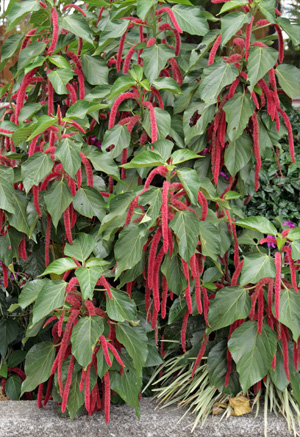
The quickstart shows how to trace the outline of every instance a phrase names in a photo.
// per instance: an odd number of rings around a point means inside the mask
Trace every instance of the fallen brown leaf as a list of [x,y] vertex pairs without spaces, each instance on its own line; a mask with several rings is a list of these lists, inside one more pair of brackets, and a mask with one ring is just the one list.
[[232,408],[233,410],[231,413],[232,416],[239,416],[247,414],[251,412],[252,412],[252,410],[250,406],[248,398],[247,398],[243,396],[239,396],[234,398],[229,399],[229,404]]

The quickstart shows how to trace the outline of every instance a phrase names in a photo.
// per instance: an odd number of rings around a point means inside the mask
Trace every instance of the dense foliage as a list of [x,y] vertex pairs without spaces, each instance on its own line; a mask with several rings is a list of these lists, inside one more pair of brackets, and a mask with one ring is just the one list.
[[[73,419],[85,408],[89,414],[103,408],[108,422],[110,402],[126,402],[139,412],[139,396],[152,368],[163,363],[164,353],[185,354],[194,361],[190,377],[199,378],[198,368],[205,353],[207,357],[209,385],[232,395],[253,387],[259,391],[263,380],[268,374],[279,390],[289,387],[296,401],[300,403],[300,296],[298,292],[300,259],[300,228],[289,228],[278,222],[276,226],[264,216],[246,217],[242,205],[247,198],[259,190],[262,160],[277,157],[279,147],[284,151],[284,166],[296,161],[292,128],[286,111],[287,99],[299,95],[300,69],[283,63],[282,28],[297,45],[300,29],[279,15],[274,0],[225,2],[216,17],[196,1],[181,0],[164,3],[153,0],[87,1],[81,6],[32,0],[10,1],[7,16],[10,31],[30,12],[31,31],[11,35],[3,46],[0,68],[20,49],[18,62],[12,67],[15,82],[0,89],[5,105],[1,111],[0,188],[0,257],[3,275],[0,322],[3,389],[12,397],[37,395],[38,405],[45,405],[52,396]],[[260,33],[273,24],[276,34]],[[24,373],[17,368],[26,354]],[[23,321],[27,328],[23,339],[21,333]],[[287,144],[280,140],[287,135]]]

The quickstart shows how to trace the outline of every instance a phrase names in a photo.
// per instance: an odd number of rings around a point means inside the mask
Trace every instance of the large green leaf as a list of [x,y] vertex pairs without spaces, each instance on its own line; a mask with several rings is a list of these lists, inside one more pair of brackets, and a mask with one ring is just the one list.
[[1,66],[3,62],[3,67],[5,66],[4,61],[11,58],[17,50],[25,34],[21,33],[17,33],[8,37],[4,42],[1,49]]
[[84,317],[80,319],[78,323],[74,327],[72,333],[71,339],[72,347],[72,353],[75,357],[78,362],[81,366],[85,367],[91,363],[92,358],[93,350],[99,338],[104,330],[104,323],[103,319],[99,316],[94,316],[92,317]]
[[[158,140],[163,140],[170,134],[171,122],[171,117],[169,113],[167,111],[157,107],[155,107],[154,110],[156,120],[157,124],[157,134]],[[143,126],[146,131],[151,138],[151,128],[150,115],[150,111],[147,110],[143,122]]]
[[117,340],[125,347],[128,353],[133,360],[133,364],[136,370],[137,377],[141,376],[142,369],[147,359],[148,352],[147,345],[147,336],[145,331],[143,327],[139,325],[134,327],[128,325],[123,323],[118,323],[115,327]]
[[119,19],[121,20],[113,20],[115,21],[108,20],[108,21],[101,33],[99,40],[99,44],[97,49],[95,53],[93,54],[97,55],[103,52],[103,48],[113,40],[120,37],[124,34],[128,27],[130,23],[130,21],[129,20],[125,20]]
[[168,313],[168,325],[170,325],[177,321],[182,319],[184,315],[187,311],[187,305],[186,300],[181,298],[178,298],[173,301],[170,309]]
[[80,214],[86,217],[93,218],[95,215],[101,221],[105,215],[105,210],[106,206],[102,196],[95,188],[89,187],[85,187],[79,189],[76,193],[73,202],[73,206],[76,211]]
[[85,267],[80,267],[76,269],[75,274],[79,282],[82,294],[83,299],[85,300],[89,299],[91,300],[93,299],[94,291],[95,286],[97,282],[102,274],[103,270],[100,266],[93,266],[89,268]]
[[217,260],[220,252],[220,235],[217,227],[213,224],[202,220],[199,224],[199,230],[202,249],[202,253],[206,256],[208,256],[214,260]]
[[86,53],[82,55],[82,66],[85,77],[88,83],[92,85],[108,85],[108,68],[106,63],[104,59],[98,57],[91,56]]
[[186,210],[177,212],[175,216],[169,224],[169,225],[174,231],[178,239],[179,251],[181,257],[188,263],[190,259],[195,252],[198,243],[199,233],[199,220],[193,212]]
[[125,214],[127,214],[129,206],[135,197],[135,193],[123,193],[116,196],[110,201],[109,208],[109,214],[103,218],[102,224],[100,228],[99,233],[101,233],[110,225],[120,217],[123,217],[125,223]]
[[49,314],[55,309],[59,308],[63,305],[65,293],[65,291],[67,284],[65,281],[47,281],[39,293],[33,308],[33,318],[32,323],[35,324]]
[[295,46],[299,44],[300,44],[300,25],[295,23],[296,22],[292,23],[291,22],[288,18],[282,17],[281,16],[277,18],[277,22],[279,25],[287,34],[292,41]]
[[109,97],[109,99],[113,99],[113,98],[117,97],[125,91],[126,91],[134,85],[136,85],[136,81],[133,78],[125,76],[121,76],[116,80],[112,86],[111,91]]
[[236,364],[238,372],[240,376],[240,383],[244,393],[254,384],[262,379],[267,373],[270,370],[273,358],[276,352],[277,342],[276,334],[265,322],[263,325],[261,334],[258,335],[257,322],[253,321],[247,321],[233,332],[228,343],[229,350]]
[[275,372],[272,368],[270,371],[270,375],[272,380],[275,385],[280,391],[284,391],[284,389],[288,386],[289,382],[286,376],[284,365],[283,355],[282,348],[282,344],[278,342],[278,345],[276,353],[276,357]]
[[208,315],[208,321],[212,331],[217,330],[230,325],[235,321],[241,319],[245,319],[249,314],[251,307],[251,300],[247,291],[242,287],[226,287],[218,291],[215,298],[211,302]]
[[235,35],[237,31],[241,29],[244,25],[250,23],[251,19],[251,14],[244,14],[246,13],[239,11],[237,11],[226,15],[222,17],[221,22],[222,45],[223,46],[225,46],[227,42],[231,39],[231,37]]
[[140,260],[142,256],[142,251],[143,247],[147,240],[147,232],[141,232],[141,229],[135,224],[131,224],[126,226],[119,235],[119,238],[116,243],[114,249],[115,256],[117,265],[116,274],[116,280],[124,270],[130,269],[136,265]]
[[198,194],[200,187],[200,181],[197,173],[196,170],[188,168],[180,168],[182,169],[176,171],[176,173],[180,180],[190,199],[192,203],[192,204],[197,205],[198,201]]
[[240,283],[241,285],[245,285],[249,283],[255,284],[261,279],[268,277],[275,278],[276,270],[273,258],[263,253],[256,254],[250,255],[244,258],[244,262],[241,274]]
[[223,60],[213,64],[204,69],[202,78],[199,89],[200,96],[205,102],[207,107],[216,102],[218,96],[224,87],[232,83],[237,76],[238,72],[237,68],[231,63],[227,63]]
[[70,416],[70,419],[73,420],[76,416],[78,411],[84,403],[84,390],[80,391],[79,389],[81,377],[81,373],[80,372],[76,372],[72,377],[72,382],[70,388],[67,406],[68,412]]
[[23,180],[23,184],[27,194],[33,186],[38,184],[43,181],[46,176],[51,173],[53,165],[52,159],[49,155],[42,152],[38,152],[31,156],[29,158],[21,167],[21,171]]
[[255,46],[254,48],[250,49],[249,53],[248,68],[248,79],[250,82],[249,91],[252,92],[255,86],[260,79],[264,77],[267,72],[272,68],[273,68],[276,62],[278,57],[278,53],[275,49],[268,47],[261,47]]
[[64,254],[68,256],[73,257],[78,260],[82,262],[86,260],[90,255],[97,245],[97,243],[94,238],[90,235],[85,233],[79,233],[74,241],[72,245],[71,245],[67,243],[65,246],[64,250]]
[[263,0],[259,3],[258,4],[258,8],[267,19],[270,23],[275,23],[275,10],[276,4],[277,6],[276,0]]
[[240,137],[247,125],[250,118],[254,111],[253,105],[251,100],[249,94],[243,93],[237,93],[230,100],[226,102],[223,108],[226,114],[226,120],[228,124],[227,129],[227,134],[230,140],[233,141]]
[[139,197],[139,204],[141,205],[145,205],[149,204],[150,205],[145,216],[147,219],[147,225],[149,229],[155,222],[160,212],[160,210],[162,203],[162,193],[160,188],[152,188]]
[[93,44],[93,36],[88,24],[87,20],[81,15],[79,14],[69,14],[63,17],[59,17],[59,27],[65,29],[69,31],[74,35],[75,35],[83,39],[92,44]]
[[36,124],[34,124],[34,129],[30,136],[28,137],[27,141],[30,141],[38,135],[43,132],[50,127],[55,125],[57,121],[57,118],[48,116],[49,115],[42,115],[38,120]]
[[40,292],[48,280],[46,279],[37,279],[27,283],[22,290],[20,296],[19,294],[18,304],[22,307],[20,308],[24,309],[31,304],[36,300]]
[[153,6],[157,4],[158,0],[137,0],[137,14],[140,19],[145,20],[146,17],[152,7]]
[[86,156],[92,163],[95,170],[103,172],[117,180],[120,180],[119,170],[117,165],[114,161],[112,155],[109,153],[104,153],[99,151],[96,147],[92,146],[88,148],[84,148],[83,152]]
[[48,211],[52,218],[52,222],[55,228],[56,228],[61,217],[63,213],[71,203],[73,199],[73,197],[69,189],[66,181],[61,180],[59,181],[55,181],[51,187],[45,195],[44,198]]
[[9,221],[10,225],[17,229],[19,231],[29,235],[29,228],[26,208],[27,210],[28,201],[25,192],[15,190],[12,199],[14,206],[14,214],[9,214]]
[[21,388],[22,382],[19,376],[15,375],[11,375],[7,380],[5,386],[5,393],[8,398],[15,401],[19,400],[21,392]]
[[156,89],[161,90],[166,90],[176,94],[182,94],[181,89],[179,85],[173,78],[169,77],[161,77],[163,78],[159,78],[153,81],[153,85]]
[[279,311],[279,321],[283,324],[287,326],[292,332],[294,341],[297,342],[300,336],[300,292],[296,293],[293,289],[283,289],[281,291]]
[[14,341],[17,337],[19,333],[19,327],[16,321],[15,320],[4,318],[6,319],[0,320],[0,336],[1,340],[0,345],[0,355],[2,355],[2,357],[5,357],[7,352],[8,345]]
[[173,165],[177,165],[187,161],[195,159],[199,159],[199,155],[198,155],[194,152],[192,150],[186,149],[178,149],[180,150],[176,150],[171,156]]
[[55,157],[60,160],[63,165],[64,170],[70,175],[72,179],[76,179],[76,174],[81,165],[80,151],[82,144],[76,141],[71,138],[64,138],[59,144],[56,149],[55,153]]
[[300,69],[293,65],[287,64],[279,64],[276,68],[276,75],[278,79],[280,86],[283,90],[290,98],[294,98],[300,95]]
[[234,363],[233,364],[228,386],[225,388],[225,377],[228,369],[227,366],[227,340],[223,340],[215,344],[209,352],[207,359],[207,366],[209,374],[209,380],[211,385],[217,387],[220,392],[224,393],[228,393],[236,395],[241,391],[241,387],[239,381],[239,376],[236,371]]
[[42,275],[54,274],[59,275],[60,275],[69,270],[77,269],[77,265],[73,259],[71,258],[63,257],[65,258],[61,258],[57,259],[50,264],[43,273]]
[[14,181],[14,173],[12,167],[7,167],[0,165],[0,208],[8,212],[13,213],[15,211],[13,199],[14,191],[13,183]]
[[[108,107],[108,105],[106,104],[98,103],[92,99],[92,101],[88,101],[85,97],[85,100],[79,100],[72,105],[66,112],[66,116],[74,120],[78,119],[81,120],[88,114],[92,114],[92,113],[100,110],[101,109]],[[96,86],[95,88],[92,90],[95,90]]]
[[258,216],[256,217],[247,217],[244,219],[240,220],[236,222],[236,225],[245,228],[253,230],[260,232],[264,234],[267,234],[275,236],[277,235],[277,231],[275,227],[269,220],[262,216]]
[[184,275],[183,271],[182,264],[178,256],[174,256],[171,258],[167,253],[164,259],[164,261],[161,267],[161,272],[165,275],[169,289],[178,296],[182,291],[186,289],[187,285],[187,281]]
[[144,152],[140,153],[133,158],[130,162],[122,166],[127,169],[132,168],[153,167],[158,166],[166,164],[161,156],[161,155],[153,151],[142,151]]
[[119,322],[130,321],[136,321],[136,307],[134,301],[129,297],[127,293],[117,289],[111,288],[111,291],[113,299],[108,299],[106,303],[106,310],[109,318]]
[[66,86],[70,81],[73,77],[73,73],[72,70],[65,68],[61,68],[59,69],[53,70],[48,73],[48,77],[53,86],[54,89],[56,93],[61,95],[63,94],[67,94],[68,92]]
[[26,379],[24,381],[22,385],[22,389],[21,394],[32,391],[40,384],[48,380],[49,376],[50,378],[51,370],[55,356],[55,347],[52,341],[44,341],[33,346],[26,355],[25,368]]
[[26,0],[22,2],[18,2],[14,3],[9,12],[7,16],[8,23],[9,25],[6,30],[7,32],[14,28],[21,20],[24,16],[33,11],[37,11],[39,9],[39,5],[37,1],[33,0]]
[[116,158],[121,154],[123,150],[129,146],[130,142],[130,135],[126,126],[117,124],[110,129],[106,130],[101,147],[104,150],[108,149],[110,146],[114,146],[113,151],[112,149],[111,156],[114,158]]
[[203,36],[207,34],[209,30],[209,28],[206,17],[202,10],[198,7],[194,7],[183,5],[177,5],[172,8],[172,10],[179,25],[183,31],[188,32],[188,34],[193,35]]
[[151,83],[158,78],[161,71],[166,65],[169,59],[175,57],[174,51],[166,45],[162,44],[158,45],[156,44],[152,46],[144,49],[143,53],[141,55],[144,61],[144,65],[143,65],[146,77],[148,78]]
[[[126,367],[123,371],[122,375],[118,372],[115,371],[110,373],[111,390],[115,391],[126,403],[135,409],[137,417],[140,418],[140,413],[139,394],[141,390],[142,386],[142,378],[137,378],[136,373]],[[146,1],[150,3],[150,0],[146,0]]]
[[235,176],[239,170],[240,171],[250,160],[252,155],[252,150],[253,144],[251,138],[246,134],[242,134],[239,138],[229,143],[229,144],[225,151],[225,164],[232,177],[236,177]]
[[300,241],[294,241],[291,243],[292,253],[292,259],[295,260],[299,260],[300,258]]

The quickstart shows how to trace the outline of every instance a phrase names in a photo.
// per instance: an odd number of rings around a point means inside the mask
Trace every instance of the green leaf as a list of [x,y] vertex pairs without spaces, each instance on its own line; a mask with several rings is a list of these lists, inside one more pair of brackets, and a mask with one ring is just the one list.
[[25,359],[27,352],[26,350],[13,350],[10,354],[7,361],[8,367],[12,367],[11,368],[19,366]]
[[142,233],[140,228],[135,224],[131,224],[127,226],[120,232],[119,237],[115,245],[114,250],[117,266],[115,279],[117,279],[124,270],[130,269],[136,265],[140,260],[142,256],[142,249],[147,240],[147,233]]
[[168,325],[170,325],[177,321],[182,319],[184,315],[187,311],[187,305],[185,299],[180,298],[176,298],[173,302],[169,311],[168,318]]
[[93,146],[90,148],[86,148],[82,151],[85,155],[91,162],[95,170],[103,172],[117,180],[120,180],[119,170],[110,153],[105,153],[101,152]]
[[248,1],[246,0],[236,0],[232,1],[229,1],[224,4],[223,5],[220,11],[217,15],[220,15],[224,13],[229,11],[230,10],[238,8],[243,5],[247,5],[248,3]]
[[248,135],[243,133],[239,138],[229,143],[229,144],[225,151],[225,165],[233,178],[250,160],[252,155],[252,150],[253,144],[251,139]]
[[127,216],[127,213],[129,206],[135,197],[135,193],[123,193],[111,199],[109,206],[109,215],[105,216],[100,227],[99,234],[101,233],[110,225],[120,217],[124,217],[124,223],[125,221],[125,213]]
[[108,85],[108,68],[104,59],[91,56],[86,53],[82,55],[82,65],[83,71],[85,75],[85,80],[92,85]]
[[81,120],[88,114],[92,114],[94,111],[98,111],[101,109],[107,108],[109,106],[106,104],[96,103],[95,101],[79,100],[75,103],[69,108],[66,114],[66,116],[74,120],[78,119]]
[[21,111],[20,110],[19,121],[21,123],[32,118],[32,116],[42,108],[42,105],[39,103],[31,103],[24,105]]
[[147,223],[148,228],[150,228],[155,222],[160,212],[160,210],[162,203],[162,196],[161,189],[159,188],[150,188],[152,189],[146,191],[143,195],[140,196],[139,200],[139,204],[143,206],[150,204],[148,205],[150,205],[147,211],[146,215],[149,220]]
[[136,374],[138,378],[141,375],[142,369],[147,359],[148,352],[147,345],[147,336],[145,331],[143,327],[139,325],[134,327],[128,325],[123,323],[119,323],[115,325],[115,327],[117,340],[124,346],[129,354],[133,361],[134,368],[136,369]]
[[264,77],[267,72],[272,68],[273,68],[278,58],[278,53],[275,49],[268,47],[261,47],[255,46],[254,48],[250,49],[249,53],[248,68],[248,79],[250,82],[249,91],[252,92],[255,86],[260,79]]
[[251,14],[245,14],[244,12],[238,11],[225,15],[221,20],[221,24],[222,44],[223,48],[229,40],[246,24],[249,24],[251,20]]
[[109,95],[109,100],[119,96],[121,94],[125,91],[126,91],[133,86],[136,85],[136,81],[131,78],[132,77],[120,76],[114,83],[111,89],[111,91]]
[[202,251],[203,255],[208,256],[217,262],[220,252],[220,235],[217,227],[212,223],[205,221],[199,221],[199,229]]
[[[4,42],[1,49],[1,65],[6,60],[11,58],[18,49],[22,40],[25,34],[21,33],[17,33],[8,37]],[[3,68],[4,66],[6,64],[3,64]]]
[[239,381],[239,376],[236,371],[234,363],[233,364],[230,376],[229,383],[227,387],[225,387],[225,379],[227,371],[227,340],[223,340],[215,344],[209,352],[207,359],[207,367],[209,374],[209,380],[211,385],[217,387],[220,392],[224,393],[228,393],[236,395],[241,391],[241,387]]
[[37,42],[29,44],[26,48],[20,51],[20,53],[17,66],[17,72],[16,76],[18,76],[23,70],[25,68],[29,65],[29,69],[35,63],[37,59],[40,61],[38,58],[44,51],[46,47],[46,45],[44,42],[40,41],[41,42]]
[[248,291],[241,287],[226,287],[218,291],[215,298],[211,302],[208,315],[208,321],[211,328],[210,331],[214,331],[230,325],[237,320],[247,318],[251,308],[251,300],[249,296]]
[[[61,141],[57,147],[55,153],[55,157],[60,160],[63,165],[64,170],[70,175],[72,179],[75,179],[77,172],[81,165],[81,161],[80,152],[82,144],[78,142],[73,140],[71,136],[71,138],[66,138]],[[51,157],[50,160],[52,162]],[[34,156],[37,154],[33,155]]]
[[262,379],[267,373],[270,370],[273,358],[276,352],[277,344],[276,333],[265,323],[263,325],[261,334],[258,335],[257,322],[253,321],[248,321],[244,323],[233,332],[228,343],[229,350],[236,364],[238,372],[240,376],[240,382],[244,393],[254,384]]
[[5,386],[5,393],[7,397],[11,400],[17,401],[20,398],[22,381],[21,381],[20,377],[19,377],[15,375],[11,375],[7,380]]
[[276,68],[275,72],[279,82],[280,86],[283,90],[290,98],[294,98],[300,95],[300,69],[292,65],[288,64],[279,64]]
[[71,67],[68,62],[63,56],[59,55],[53,55],[49,57],[49,61],[53,64],[59,68],[64,69],[71,69]]
[[123,165],[122,167],[127,168],[125,169],[132,168],[153,167],[162,165],[166,165],[163,159],[160,154],[157,153],[152,151],[145,151],[141,153],[140,153],[136,156],[128,163]]
[[0,321],[0,336],[1,340],[0,347],[0,355],[2,355],[2,357],[5,357],[7,352],[8,346],[11,343],[16,339],[19,333],[19,327],[16,321],[11,319],[3,319],[1,320]]
[[48,73],[48,77],[53,86],[54,89],[57,94],[68,94],[68,91],[66,87],[66,84],[70,82],[70,81],[73,77],[73,71],[69,69],[63,68],[61,69],[52,70],[52,71]]
[[29,235],[29,229],[26,210],[28,202],[25,193],[20,191],[15,190],[13,195],[12,200],[14,204],[14,214],[10,215],[9,216],[9,221],[10,225],[17,229],[17,230],[26,234],[27,235]]
[[75,262],[72,258],[59,258],[51,263],[42,274],[42,276],[54,273],[52,274],[60,275],[69,270],[72,270],[77,268],[77,264]]
[[59,17],[59,27],[65,29],[69,31],[73,34],[92,44],[94,43],[92,33],[88,25],[87,21],[82,15],[78,14],[69,14],[63,17]]
[[169,289],[170,290],[177,295],[180,295],[181,292],[186,289],[187,285],[188,284],[183,272],[182,264],[178,256],[173,256],[172,258],[166,253],[163,263],[161,267],[162,272],[166,278]]
[[196,171],[196,170],[188,168],[183,168],[181,169],[176,171],[177,176],[178,176],[192,203],[192,204],[197,205],[198,201],[198,194],[200,187],[200,183],[198,175]]
[[24,309],[34,302],[37,298],[40,292],[44,286],[47,281],[47,279],[37,279],[30,282],[26,283],[19,296],[18,303],[21,307],[23,309]]
[[166,65],[169,59],[175,57],[174,51],[166,45],[162,44],[158,45],[156,44],[150,47],[145,48],[141,56],[144,61],[143,69],[144,67],[145,74],[151,84],[156,78],[158,78],[161,71]]
[[71,203],[73,199],[73,197],[69,189],[66,181],[62,180],[58,181],[55,181],[45,195],[44,198],[48,211],[52,218],[52,222],[55,228],[57,228],[58,223],[63,213]]
[[152,83],[155,88],[159,90],[161,89],[169,91],[175,94],[182,94],[181,88],[175,80],[169,77],[163,77],[155,80]]
[[23,184],[27,194],[33,186],[38,184],[45,179],[46,176],[51,173],[53,165],[52,159],[49,155],[42,152],[38,152],[33,155],[29,157],[29,158],[21,167],[21,172],[23,180]]
[[187,263],[195,252],[198,243],[199,231],[199,220],[193,212],[186,210],[177,212],[175,216],[169,224],[170,228],[172,228],[178,238],[179,252],[180,255]]
[[207,107],[216,102],[218,96],[224,87],[232,83],[237,76],[238,72],[237,68],[231,63],[227,63],[222,60],[221,62],[215,63],[204,69],[202,78],[199,89],[200,96],[205,102]]
[[295,241],[291,243],[292,253],[292,259],[295,260],[295,261],[300,259],[300,243],[299,241]]
[[137,0],[137,16],[143,20],[145,20],[145,19],[151,8],[157,4],[157,0]]
[[33,131],[27,140],[28,141],[30,141],[36,136],[43,132],[50,127],[56,124],[57,120],[57,118],[51,117],[47,115],[44,115],[39,118],[37,123],[34,125],[34,129]]
[[9,25],[6,30],[7,33],[11,30],[21,21],[24,16],[33,11],[37,11],[39,9],[39,5],[37,1],[33,0],[24,0],[26,1],[18,2],[14,3],[9,12],[7,16],[7,20]]
[[111,288],[111,291],[113,299],[107,299],[106,304],[106,311],[110,319],[120,322],[129,321],[135,321],[137,316],[136,311],[136,307],[134,302],[128,295],[128,294],[120,290],[114,289],[116,288]]
[[245,219],[239,220],[236,223],[237,226],[241,226],[241,227],[253,230],[260,232],[264,234],[267,234],[275,236],[277,235],[277,231],[275,227],[269,220],[262,216],[259,216],[255,217],[246,217]]
[[67,284],[65,281],[48,281],[39,293],[33,308],[33,316],[32,323],[35,324],[49,314],[55,309],[59,308],[63,305],[65,293],[65,291]]
[[258,8],[267,19],[270,23],[275,23],[275,8],[277,4],[275,0],[262,0],[262,1],[258,3]]
[[90,299],[92,302],[94,289],[95,287],[97,282],[102,274],[103,270],[100,266],[93,266],[89,268],[85,267],[80,267],[76,269],[75,274],[79,282],[79,283],[82,293],[83,300],[85,300]]
[[[156,120],[157,124],[157,134],[158,140],[162,139],[162,140],[166,138],[170,133],[171,125],[171,118],[169,113],[161,108],[155,107],[154,110]],[[143,126],[150,137],[151,137],[151,130],[150,111],[147,110],[147,111],[144,118],[143,125]]]
[[15,212],[14,204],[13,199],[14,193],[14,189],[13,185],[14,181],[14,173],[12,167],[7,167],[0,165],[0,208],[8,212],[13,213]]
[[94,348],[99,338],[102,334],[104,330],[104,323],[103,319],[99,316],[95,316],[91,317],[84,317],[80,319],[78,323],[74,327],[72,333],[71,339],[72,347],[72,353],[80,365],[84,367],[88,366],[91,362]]
[[113,40],[122,36],[126,31],[130,23],[128,20],[124,20],[120,19],[121,20],[115,20],[113,21],[109,20],[102,31],[99,40],[99,44],[97,49],[94,55],[97,55],[103,52],[103,48]]
[[196,7],[181,5],[177,5],[172,8],[172,10],[181,29],[191,35],[203,36],[208,33],[209,29],[208,23],[204,13],[200,8]]
[[172,155],[172,163],[173,165],[177,165],[192,159],[198,159],[201,157],[189,149],[179,149],[181,150],[176,150]]
[[67,243],[65,246],[64,251],[64,255],[67,256],[73,257],[78,260],[82,262],[86,260],[90,255],[97,245],[97,243],[94,238],[90,235],[85,233],[79,233],[73,243],[73,245],[71,245]]
[[268,277],[275,278],[276,270],[273,258],[263,253],[258,254],[250,255],[244,258],[244,262],[241,274],[240,283],[241,285],[245,285],[249,283],[255,284],[261,279]]
[[117,158],[121,154],[123,150],[129,146],[130,142],[130,135],[126,126],[118,124],[113,127],[105,132],[102,144],[101,146],[102,150],[107,150],[109,147],[115,145],[111,153],[112,158]]
[[52,341],[45,341],[34,345],[28,352],[26,357],[25,366],[25,370],[26,378],[22,384],[22,388],[21,395],[22,395],[26,392],[30,392],[34,390],[38,385],[48,380],[51,374],[51,370],[55,357],[55,347]]
[[81,374],[82,373],[78,372],[75,374],[73,374],[72,379],[67,405],[68,412],[72,421],[75,418],[77,414],[79,409],[81,408],[84,403],[84,390],[82,391],[79,390],[80,382],[81,378]]
[[292,41],[295,46],[299,44],[300,44],[300,28],[299,24],[293,23],[287,18],[281,17],[277,17],[277,22],[279,25],[287,34]]
[[275,372],[272,368],[270,371],[270,375],[272,380],[275,385],[280,391],[284,391],[284,389],[288,386],[289,382],[286,376],[286,374],[284,368],[283,352],[282,351],[281,343],[278,343],[278,345],[276,353],[276,357]]
[[237,93],[230,100],[226,102],[223,108],[226,114],[226,120],[228,124],[226,133],[229,137],[230,141],[234,141],[241,136],[248,123],[249,119],[252,115],[254,111],[252,102],[250,98],[249,94],[243,93]]
[[[115,391],[126,403],[135,409],[137,417],[140,418],[140,413],[139,394],[142,388],[142,378],[137,378],[135,372],[134,372],[126,367],[123,371],[122,376],[119,371],[110,372],[110,378],[111,390]],[[150,0],[146,0],[146,1],[150,3]]]
[[295,292],[293,289],[282,289],[280,296],[279,317],[279,321],[290,329],[293,335],[293,339],[296,343],[299,338],[300,334],[300,294]]
[[85,187],[78,190],[75,195],[73,202],[73,206],[76,211],[80,214],[86,217],[93,218],[95,215],[100,221],[104,218],[106,205],[101,194],[94,188],[90,187]]

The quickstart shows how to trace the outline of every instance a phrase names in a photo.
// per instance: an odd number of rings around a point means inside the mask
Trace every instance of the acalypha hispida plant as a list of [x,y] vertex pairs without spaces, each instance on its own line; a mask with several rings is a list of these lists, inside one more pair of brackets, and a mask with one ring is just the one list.
[[[1,87],[0,158],[0,256],[3,278],[3,293],[20,295],[13,309],[26,310],[29,320],[23,342],[26,357],[24,372],[8,367],[2,382],[4,392],[11,377],[19,378],[20,396],[32,392],[41,408],[52,397],[73,418],[85,408],[89,414],[102,409],[108,422],[111,402],[126,402],[138,411],[144,376],[162,362],[166,350],[188,354],[194,361],[192,378],[204,355],[208,356],[210,381],[219,391],[235,394],[249,389],[260,390],[262,380],[270,374],[275,385],[289,386],[300,403],[300,296],[298,292],[300,260],[300,227],[291,229],[262,217],[244,217],[241,206],[258,189],[261,164],[266,155],[280,154],[282,137],[287,134],[291,162],[296,162],[291,124],[286,113],[286,103],[299,94],[300,70],[284,63],[283,30],[295,43],[299,43],[299,28],[280,16],[273,0],[226,1],[89,0],[78,5],[61,1],[11,0],[7,12],[8,30],[17,29],[2,46],[1,67],[17,52],[18,59],[11,69],[13,82]],[[13,319],[8,311],[1,316],[0,332],[8,332],[0,351],[4,364],[12,351],[9,346],[18,336]],[[26,16],[27,34],[18,31],[18,24]]]

